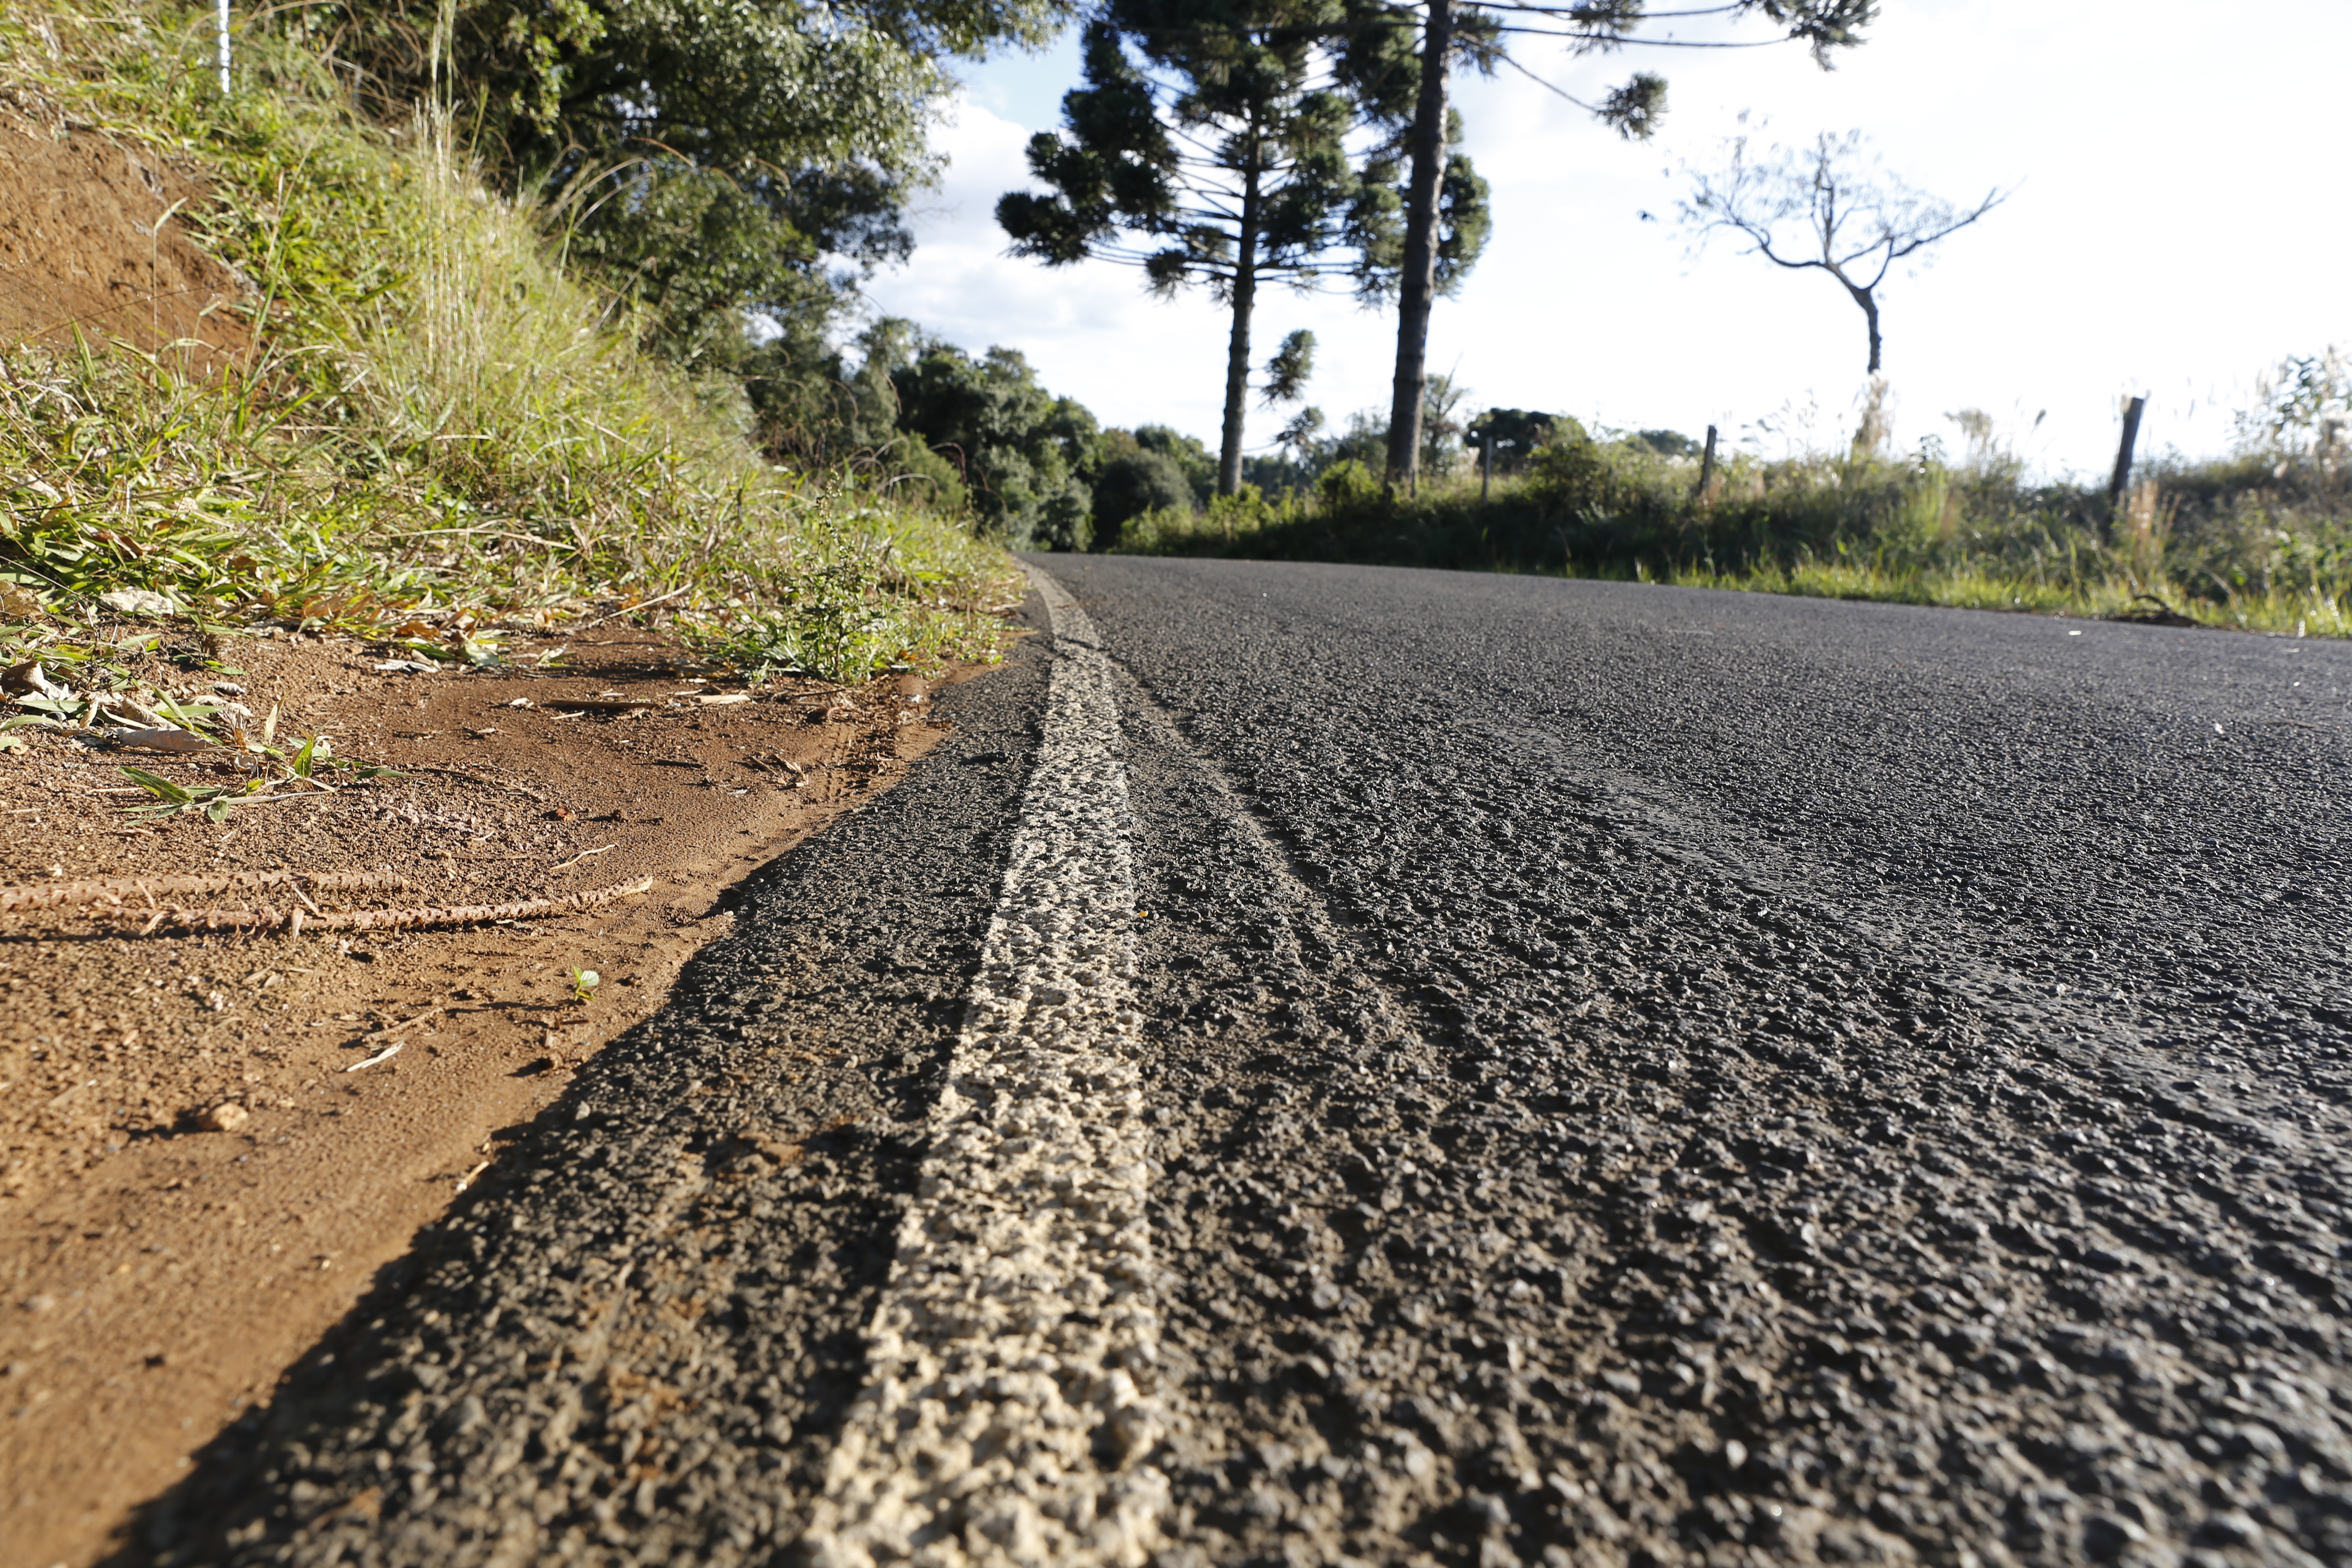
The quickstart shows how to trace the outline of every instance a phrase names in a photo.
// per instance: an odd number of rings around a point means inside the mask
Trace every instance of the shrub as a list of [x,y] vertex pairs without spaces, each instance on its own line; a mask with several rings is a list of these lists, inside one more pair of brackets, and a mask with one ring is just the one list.
[[1117,549],[1122,528],[1131,520],[1161,509],[1192,510],[1194,489],[1177,462],[1162,451],[1141,448],[1112,459],[1102,469],[1094,485],[1095,549]]
[[1213,496],[1206,511],[1206,521],[1211,531],[1219,533],[1229,542],[1264,531],[1269,525],[1290,514],[1279,505],[1270,505],[1257,487],[1244,483],[1234,494]]
[[1317,480],[1317,494],[1325,511],[1343,514],[1370,508],[1386,500],[1386,489],[1365,463],[1355,458],[1344,458],[1326,468]]
[[1608,458],[1579,421],[1565,416],[1554,418],[1549,431],[1528,464],[1528,486],[1545,507],[1573,515],[1590,515],[1608,507],[1617,478]]

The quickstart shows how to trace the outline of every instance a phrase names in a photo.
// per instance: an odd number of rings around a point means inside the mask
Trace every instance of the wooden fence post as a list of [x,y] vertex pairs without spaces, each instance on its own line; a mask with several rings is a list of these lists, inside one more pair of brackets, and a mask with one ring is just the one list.
[[2136,443],[2147,399],[2143,395],[2130,397],[2124,415],[2120,444],[2108,492],[2106,511],[2102,531],[2105,537],[2112,540],[2116,517],[2126,489],[2133,464]]
[[1694,493],[1694,500],[1704,500],[1715,473],[1718,437],[1717,426],[1709,424],[1706,428],[1701,472],[1696,489]]

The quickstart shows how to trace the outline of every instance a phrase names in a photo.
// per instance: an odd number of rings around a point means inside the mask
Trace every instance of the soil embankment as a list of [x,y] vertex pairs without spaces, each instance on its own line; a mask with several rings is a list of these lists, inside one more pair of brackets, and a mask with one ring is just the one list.
[[173,349],[192,371],[203,374],[248,350],[251,335],[237,305],[249,293],[232,269],[197,247],[185,231],[184,215],[207,194],[203,182],[149,147],[130,145],[60,120],[51,124],[0,110],[0,344],[30,341],[69,349],[78,338],[100,345],[120,339],[151,353]]

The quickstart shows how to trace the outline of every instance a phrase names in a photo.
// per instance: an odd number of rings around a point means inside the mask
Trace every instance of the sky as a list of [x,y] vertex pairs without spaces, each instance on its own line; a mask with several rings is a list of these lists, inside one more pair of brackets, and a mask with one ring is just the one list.
[[[1851,433],[1866,376],[1864,315],[1830,278],[1780,269],[1719,235],[1700,247],[1675,220],[1692,167],[1708,165],[1743,125],[1760,142],[1808,142],[1820,132],[1868,133],[1891,172],[1930,193],[1971,204],[1996,184],[2015,194],[1984,219],[1892,275],[1880,294],[1896,445],[1966,445],[1951,413],[1979,408],[2036,474],[2103,476],[2113,462],[2123,396],[2147,395],[2141,452],[2222,453],[2266,366],[2352,339],[2352,138],[2343,120],[2344,63],[2352,59],[2352,2],[2276,0],[2251,15],[2179,0],[1886,0],[1866,42],[1822,72],[1801,48],[1640,51],[1578,61],[1553,39],[1515,38],[1517,60],[1587,102],[1638,68],[1668,78],[1668,114],[1656,138],[1630,144],[1523,75],[1454,79],[1468,153],[1493,189],[1493,239],[1458,296],[1435,307],[1427,363],[1467,389],[1464,408],[1532,407],[1622,429],[1720,430],[1769,455]],[[1060,98],[1079,78],[1074,36],[1046,49],[963,67],[964,86],[933,138],[946,174],[914,215],[914,256],[867,286],[870,302],[976,353],[1001,344],[1026,353],[1048,389],[1080,399],[1107,426],[1166,423],[1216,445],[1229,315],[1201,291],[1155,301],[1134,269],[1102,261],[1054,269],[1009,256],[992,214],[999,195],[1029,185],[1022,149],[1033,132],[1058,125]],[[1319,346],[1307,399],[1339,426],[1356,409],[1385,409],[1395,350],[1395,318],[1348,298],[1262,292],[1252,355],[1261,364],[1285,331],[1312,329]],[[1253,402],[1248,445],[1265,451],[1283,418]]]

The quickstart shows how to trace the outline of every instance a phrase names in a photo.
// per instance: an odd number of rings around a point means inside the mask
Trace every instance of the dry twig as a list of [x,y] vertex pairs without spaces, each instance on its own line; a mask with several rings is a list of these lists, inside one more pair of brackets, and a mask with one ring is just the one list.
[[432,907],[333,912],[306,917],[300,910],[281,910],[268,905],[253,908],[159,910],[142,930],[142,936],[165,926],[183,931],[271,931],[287,928],[297,934],[306,929],[327,931],[391,931],[546,918],[592,910],[651,889],[652,879],[648,877],[627,883],[557,897],[496,905]]
[[286,886],[307,904],[302,889],[319,892],[398,891],[413,886],[406,877],[387,873],[313,874],[277,871],[246,872],[202,876],[108,879],[39,886],[0,888],[0,912],[94,903],[122,904],[128,897],[142,899],[152,908],[155,894],[185,895]]
[[[445,1005],[437,1005],[412,1017],[359,1037],[361,1041],[372,1041],[402,1032],[414,1026],[443,1013]],[[315,924],[317,921],[306,921],[306,924]]]

